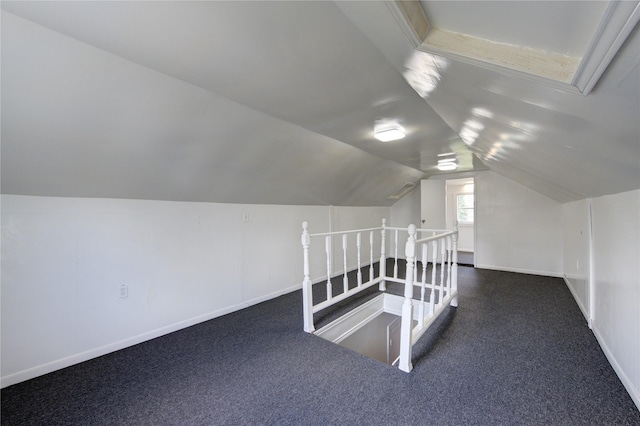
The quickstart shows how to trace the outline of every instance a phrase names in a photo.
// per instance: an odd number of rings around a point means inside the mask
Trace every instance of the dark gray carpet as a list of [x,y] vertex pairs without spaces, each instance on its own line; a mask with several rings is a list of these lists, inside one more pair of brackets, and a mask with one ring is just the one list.
[[1,425],[347,425],[491,425],[551,424],[556,425],[640,425],[640,414],[607,361],[562,279],[464,268],[460,270],[460,303],[457,309],[450,308],[416,346],[411,375],[302,331],[301,296],[300,290],[260,304],[106,356],[3,389],[1,393]]

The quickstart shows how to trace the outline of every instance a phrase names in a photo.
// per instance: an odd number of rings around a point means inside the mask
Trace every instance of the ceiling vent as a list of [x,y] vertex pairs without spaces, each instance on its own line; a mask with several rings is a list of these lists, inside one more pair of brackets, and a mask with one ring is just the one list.
[[397,200],[401,198],[413,189],[416,185],[415,183],[407,182],[404,184],[390,195],[386,199],[393,200]]

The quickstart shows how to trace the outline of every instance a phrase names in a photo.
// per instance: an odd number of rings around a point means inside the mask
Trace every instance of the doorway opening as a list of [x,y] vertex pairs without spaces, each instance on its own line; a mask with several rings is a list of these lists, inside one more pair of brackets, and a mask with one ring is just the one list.
[[474,256],[475,252],[475,191],[474,178],[446,179],[446,198],[445,203],[446,229],[452,229],[458,222],[458,265],[474,266],[475,262]]

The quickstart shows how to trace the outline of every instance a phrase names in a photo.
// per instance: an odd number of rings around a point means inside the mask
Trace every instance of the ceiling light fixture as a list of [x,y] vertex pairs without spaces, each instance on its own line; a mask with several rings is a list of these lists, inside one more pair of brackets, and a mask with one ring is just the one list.
[[[437,164],[437,168],[441,171],[449,171],[456,170],[457,168],[455,153],[446,153],[448,154],[438,154],[439,157],[445,156],[448,158],[439,158]],[[448,156],[452,154],[455,156],[450,157]]]
[[457,168],[457,164],[454,162],[446,162],[444,163],[438,163],[437,168],[441,171],[449,171],[456,170]]
[[404,128],[397,124],[386,124],[382,125],[376,124],[374,128],[374,137],[382,142],[386,142],[398,140],[404,138],[406,134]]

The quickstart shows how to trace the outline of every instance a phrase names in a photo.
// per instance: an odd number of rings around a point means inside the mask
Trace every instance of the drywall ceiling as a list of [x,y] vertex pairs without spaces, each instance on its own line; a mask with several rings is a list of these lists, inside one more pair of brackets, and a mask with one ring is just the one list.
[[[35,195],[110,197],[248,203],[360,205],[391,205],[388,196],[406,183],[436,174],[438,154],[455,151],[462,172],[492,169],[562,202],[640,187],[638,127],[638,33],[633,34],[589,97],[482,66],[445,52],[439,55],[415,49],[386,2],[2,2],[2,192]],[[430,20],[451,31],[466,31],[474,37],[494,37],[502,43],[525,43],[539,49],[551,48],[572,54],[588,44],[598,14],[607,4],[575,2],[545,11],[526,2],[515,2],[502,10],[492,3],[467,5],[426,2]],[[560,12],[568,28],[551,25],[537,38],[531,27],[519,33],[503,21],[528,16],[553,20]],[[407,131],[407,137],[396,143],[381,143],[372,137],[375,120],[396,119]]]

